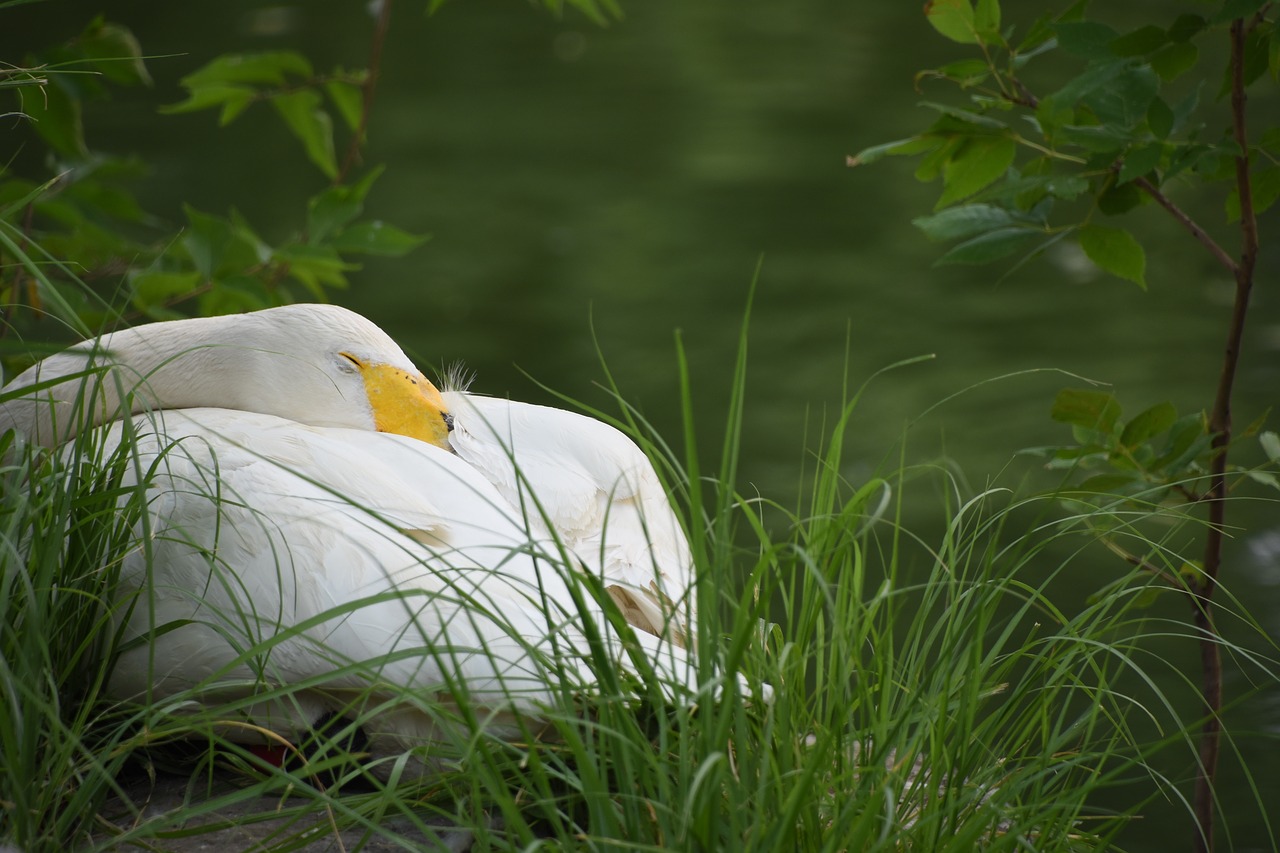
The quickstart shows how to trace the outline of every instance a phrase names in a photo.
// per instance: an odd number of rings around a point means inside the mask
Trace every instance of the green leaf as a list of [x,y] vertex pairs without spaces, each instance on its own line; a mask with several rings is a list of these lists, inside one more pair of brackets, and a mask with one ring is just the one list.
[[1170,475],[1178,473],[1187,467],[1202,453],[1209,448],[1212,438],[1206,431],[1205,419],[1202,413],[1194,413],[1181,417],[1169,431],[1169,438],[1160,457],[1150,466],[1155,470],[1162,470]]
[[1117,178],[1118,183],[1124,184],[1134,179],[1145,175],[1156,168],[1163,154],[1163,146],[1159,143],[1152,143],[1147,145],[1139,146],[1126,153]]
[[1141,204],[1146,197],[1133,183],[1119,184],[1113,182],[1109,184],[1097,199],[1098,210],[1108,215],[1119,215],[1125,213]]
[[974,15],[974,27],[981,40],[985,44],[1000,43],[1001,9],[998,0],[977,0]]
[[1258,145],[1263,149],[1273,154],[1280,155],[1280,127],[1272,127],[1263,131],[1258,141]]
[[332,247],[341,253],[361,253],[397,257],[405,254],[425,242],[428,237],[411,234],[395,227],[376,220],[356,224],[347,228],[329,243]]
[[231,227],[231,240],[224,263],[232,265],[232,269],[228,270],[218,277],[224,282],[231,280],[236,274],[236,269],[247,269],[251,267],[258,267],[269,262],[273,250],[254,231],[250,224],[234,207],[230,212],[229,219]]
[[1020,55],[1032,54],[1043,48],[1054,38],[1053,19],[1050,15],[1044,15],[1033,22],[1022,42],[1016,46],[1016,52]]
[[1199,53],[1198,48],[1190,42],[1178,42],[1168,45],[1154,54],[1150,60],[1150,66],[1164,82],[1170,82],[1195,66]]
[[1152,25],[1147,25],[1118,37],[1111,42],[1109,47],[1112,54],[1123,57],[1133,57],[1145,55],[1154,51],[1166,44],[1169,40],[1169,36],[1163,28]]
[[1206,427],[1205,418],[1202,412],[1188,414],[1180,418],[1170,430],[1169,438],[1165,448],[1166,452],[1182,453],[1187,448],[1198,438],[1206,435]]
[[1127,69],[1116,75],[1107,85],[1088,94],[1084,100],[1100,121],[1107,125],[1131,130],[1145,119],[1149,107],[1159,90],[1161,78],[1148,66],[1139,66]]
[[308,203],[307,228],[307,242],[311,245],[316,245],[324,241],[334,232],[340,229],[361,214],[363,206],[362,201],[348,186],[331,186],[311,198]]
[[1172,403],[1162,402],[1151,407],[1138,414],[1126,424],[1121,434],[1120,443],[1126,447],[1132,449],[1167,430],[1177,421],[1177,412]]
[[1280,79],[1280,28],[1273,27],[1270,39],[1270,45],[1268,55],[1268,66],[1273,79]]
[[1107,435],[1113,434],[1122,410],[1120,405],[1113,394],[1092,389],[1067,388],[1060,391],[1056,396],[1050,414],[1051,418],[1056,421]]
[[195,272],[174,272],[154,270],[143,270],[132,274],[129,279],[132,290],[132,301],[137,308],[145,311],[154,305],[161,304],[190,293],[201,283],[201,276]]
[[1248,477],[1256,482],[1275,489],[1280,490],[1280,481],[1275,474],[1268,472],[1250,470],[1245,472]]
[[938,241],[956,239],[994,230],[1001,227],[1012,225],[1015,221],[1014,215],[1005,208],[988,204],[971,204],[949,208],[929,216],[921,217],[912,220],[913,224],[923,232],[929,239]]
[[220,128],[228,125],[255,101],[252,95],[245,94],[228,98],[223,102],[218,121]]
[[982,264],[1010,255],[1039,238],[1044,237],[1044,232],[1038,229],[1019,227],[1009,227],[986,232],[953,248],[936,261],[934,265],[965,264]]
[[1196,160],[1194,167],[1195,171],[1203,177],[1212,180],[1234,179],[1236,170],[1236,162],[1240,150],[1235,146],[1234,141],[1205,148]]
[[183,237],[183,243],[191,257],[193,264],[203,278],[208,279],[213,277],[232,239],[232,226],[228,220],[201,212],[185,204],[184,209],[190,225]]
[[971,0],[927,0],[924,9],[927,19],[934,29],[947,38],[958,43],[972,44],[979,42],[975,25],[975,13]]
[[1051,133],[1053,129],[1062,125],[1074,123],[1072,117],[1077,104],[1089,95],[1106,87],[1127,68],[1127,60],[1113,60],[1115,61],[1091,64],[1083,73],[1070,80],[1057,91],[1042,99],[1036,111],[1036,117],[1046,132]]
[[1173,132],[1178,132],[1183,128],[1195,112],[1199,105],[1201,91],[1203,87],[1203,81],[1196,85],[1194,90],[1176,104],[1173,108],[1174,119]]
[[1269,460],[1274,463],[1280,463],[1280,435],[1272,431],[1264,431],[1258,435],[1260,443]]
[[[161,106],[158,110],[163,114],[176,114],[192,112],[221,106],[225,108],[227,103],[248,104],[258,95],[253,88],[243,85],[209,85],[193,89],[187,99],[178,103]],[[225,125],[227,121],[220,122]]]
[[964,125],[972,125],[978,128],[1003,132],[1008,129],[1008,125],[1004,122],[986,115],[972,111],[954,107],[949,105],[932,102],[921,102],[917,105],[934,110],[946,116],[957,120]]
[[1176,42],[1186,42],[1197,35],[1208,26],[1208,20],[1201,16],[1193,14],[1183,14],[1178,16],[1168,30],[1170,40]]
[[922,182],[930,181],[940,176],[945,165],[949,162],[951,157],[965,142],[964,138],[954,136],[947,139],[942,145],[926,154],[921,160],[915,172],[915,177]]
[[1135,488],[1143,484],[1136,472],[1129,474],[1100,474],[1088,478],[1072,490],[1097,495],[1125,494],[1133,492]]
[[1174,128],[1175,116],[1172,110],[1164,100],[1158,97],[1152,100],[1147,116],[1147,125],[1153,135],[1162,140],[1167,139]]
[[305,57],[295,51],[277,51],[248,54],[236,54],[220,56],[181,80],[181,85],[192,90],[199,88],[240,84],[283,85],[290,75],[308,78],[313,75],[312,65]]
[[325,83],[325,89],[342,119],[350,131],[356,131],[359,127],[363,110],[363,91],[361,87],[352,83],[342,80],[333,80]]
[[332,179],[338,175],[331,117],[319,107],[321,100],[316,92],[309,90],[295,92],[273,96],[271,101],[291,131],[303,144],[309,159],[328,177]]
[[[1255,215],[1261,214],[1273,206],[1280,196],[1280,167],[1273,166],[1253,172],[1250,177],[1253,204]],[[1228,223],[1239,221],[1241,214],[1240,200],[1238,188],[1233,188],[1226,200],[1225,206]]]
[[1235,433],[1237,438],[1249,437],[1259,433],[1271,414],[1271,409],[1269,407],[1256,418],[1242,429],[1237,428]]
[[908,155],[922,153],[934,150],[943,144],[943,138],[931,135],[924,135],[894,141],[865,148],[857,153],[846,158],[846,166],[853,167],[873,163],[885,156],[894,155]]
[[234,275],[217,281],[210,290],[201,295],[199,302],[199,311],[202,316],[209,316],[258,310],[269,307],[273,304],[262,280],[254,276]]
[[90,215],[97,214],[127,222],[142,222],[148,218],[134,195],[127,191],[111,184],[91,179],[86,179],[71,184],[64,191],[65,195],[72,197],[83,206]]
[[1046,196],[1064,200],[1074,199],[1089,189],[1088,179],[1075,175],[1044,175],[1032,174],[1021,177],[1012,177],[992,185],[972,197],[973,202],[998,202],[1027,207]]
[[362,212],[364,200],[370,188],[385,169],[380,166],[373,169],[358,182],[349,186],[333,186],[312,197],[308,203],[307,229],[308,245],[318,245],[353,220]]
[[332,246],[309,246],[297,244],[290,244],[279,248],[273,254],[274,261],[287,265],[289,275],[304,285],[317,298],[324,298],[324,286],[345,287],[347,283],[344,273],[358,267],[343,260]]
[[93,64],[94,69],[113,82],[124,85],[151,84],[151,80],[144,63],[140,46],[136,38],[128,28],[113,23],[96,20],[77,41],[77,46],[88,57],[95,60]]
[[1118,153],[1138,139],[1138,134],[1112,125],[1066,125],[1059,128],[1055,136],[1058,142],[1077,146],[1091,152],[1108,153]]
[[1271,48],[1271,33],[1258,28],[1251,31],[1246,39],[1244,54],[1243,83],[1247,86],[1266,74],[1270,66]]
[[22,110],[32,121],[37,132],[59,153],[74,158],[86,156],[88,152],[84,137],[80,103],[54,81],[43,87],[43,92],[22,92]]
[[1136,283],[1145,290],[1145,254],[1140,244],[1128,231],[1088,223],[1079,230],[1079,242],[1086,255],[1099,267],[1119,277]]
[[1061,22],[1055,27],[1060,47],[1066,52],[1089,59],[1100,59],[1114,57],[1111,46],[1120,36],[1115,29],[1096,21]]
[[1012,139],[1001,137],[971,138],[947,161],[943,168],[944,190],[937,204],[936,209],[944,208],[977,192],[1002,177],[1012,164],[1016,155],[1016,144]]
[[1099,460],[1105,460],[1109,452],[1109,448],[1096,444],[1063,447],[1033,448],[1021,452],[1042,456],[1049,455],[1044,467],[1050,470],[1063,470],[1073,468],[1086,467]]
[[1089,189],[1088,179],[1075,175],[1051,177],[1045,186],[1046,191],[1053,197],[1065,200],[1073,200]]
[[964,83],[971,83],[986,78],[991,72],[991,68],[986,61],[978,59],[968,59],[953,62],[936,69],[935,73],[941,76]]

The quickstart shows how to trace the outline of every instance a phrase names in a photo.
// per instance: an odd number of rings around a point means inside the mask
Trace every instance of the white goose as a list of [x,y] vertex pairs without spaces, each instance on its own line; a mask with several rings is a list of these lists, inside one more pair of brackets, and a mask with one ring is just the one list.
[[[138,546],[123,561],[125,641],[142,639],[120,656],[109,685],[115,696],[153,701],[178,696],[233,709],[228,734],[251,742],[259,736],[244,723],[293,737],[327,715],[378,709],[363,721],[373,753],[392,753],[446,736],[439,709],[460,698],[501,734],[516,735],[511,714],[533,714],[557,698],[596,690],[587,634],[595,631],[614,660],[626,666],[629,654],[598,603],[571,590],[583,565],[566,565],[549,535],[553,530],[607,586],[639,628],[633,644],[674,693],[697,690],[690,660],[667,636],[688,627],[667,602],[688,604],[689,559],[683,536],[643,455],[615,430],[569,413],[452,393],[444,399],[383,332],[363,318],[334,306],[298,305],[234,316],[153,324],[104,336],[42,361],[3,389],[0,432],[12,427],[36,442],[54,447],[102,423],[107,448],[119,446],[126,431],[137,437],[129,483],[148,475],[148,507]],[[536,494],[549,526],[516,506]],[[85,375],[90,359],[111,369]]]

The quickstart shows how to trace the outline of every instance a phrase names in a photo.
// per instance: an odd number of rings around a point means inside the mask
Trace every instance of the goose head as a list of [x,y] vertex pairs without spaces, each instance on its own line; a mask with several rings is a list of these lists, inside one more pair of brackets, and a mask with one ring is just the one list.
[[76,345],[27,369],[0,392],[0,432],[14,427],[30,440],[47,446],[60,445],[78,432],[132,413],[161,409],[215,407],[268,414],[313,426],[349,428],[403,434],[447,449],[451,417],[439,391],[418,370],[388,335],[362,316],[337,306],[304,303],[243,314],[156,323],[111,333]]

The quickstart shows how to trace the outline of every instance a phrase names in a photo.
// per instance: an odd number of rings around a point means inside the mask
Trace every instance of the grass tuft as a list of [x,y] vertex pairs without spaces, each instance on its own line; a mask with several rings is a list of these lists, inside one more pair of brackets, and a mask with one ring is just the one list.
[[[589,648],[563,650],[528,641],[528,653],[560,687],[535,717],[474,700],[464,681],[448,679],[431,692],[388,684],[379,672],[411,653],[453,662],[457,648],[418,649],[374,661],[334,661],[335,670],[368,687],[330,693],[343,709],[332,726],[275,768],[226,736],[263,702],[286,708],[327,687],[323,680],[282,685],[271,678],[270,653],[284,640],[369,602],[350,602],[281,634],[246,642],[237,664],[182,693],[144,706],[112,702],[104,692],[127,608],[149,606],[121,592],[119,571],[124,555],[148,551],[147,483],[129,436],[114,449],[90,429],[66,453],[44,453],[4,440],[0,473],[0,694],[0,839],[29,852],[135,845],[163,850],[208,833],[252,832],[260,849],[290,850],[331,835],[354,847],[376,836],[405,846],[474,844],[475,849],[706,850],[1091,850],[1113,844],[1133,818],[1169,802],[1189,811],[1179,793],[1194,758],[1197,715],[1165,686],[1184,666],[1164,656],[1168,637],[1190,641],[1192,630],[1146,607],[1163,576],[1135,571],[1088,598],[1072,585],[1076,566],[1106,556],[1102,536],[1177,572],[1198,522],[1137,498],[1101,508],[1061,495],[1025,495],[995,487],[971,490],[948,463],[898,465],[860,483],[846,480],[842,454],[861,390],[811,453],[798,507],[740,494],[735,483],[745,402],[746,326],[716,472],[707,474],[686,371],[682,373],[683,449],[667,444],[624,402],[618,420],[650,454],[686,523],[697,571],[693,685],[671,683],[649,662],[599,581],[564,571],[563,554],[540,554],[547,571],[568,577],[574,600],[560,610],[546,602],[548,620],[581,620]],[[360,756],[363,724],[389,713],[414,714],[438,734],[413,755]],[[1224,652],[1261,684],[1276,681],[1274,643],[1224,642]],[[176,772],[188,780],[178,809],[146,809],[150,779]],[[1222,619],[1236,622],[1228,635],[1266,636],[1244,605],[1224,595]],[[925,499],[940,504],[941,525],[912,529],[903,519]],[[435,771],[422,777],[414,760],[426,758]]]

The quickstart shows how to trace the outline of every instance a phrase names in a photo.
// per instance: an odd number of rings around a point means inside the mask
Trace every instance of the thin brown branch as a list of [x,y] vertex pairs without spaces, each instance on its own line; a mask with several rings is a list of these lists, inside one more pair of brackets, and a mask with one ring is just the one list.
[[1014,82],[1019,92],[1018,97],[1010,99],[1015,103],[1033,109],[1037,108],[1039,101],[1035,96],[1020,78],[1014,78]]
[[1215,257],[1224,268],[1234,276],[1237,272],[1237,262],[1197,223],[1145,177],[1134,178],[1133,183],[1147,194],[1163,208]]
[[336,186],[344,183],[351,171],[359,161],[362,148],[366,140],[368,123],[373,103],[380,71],[383,48],[389,27],[392,0],[380,0],[377,19],[371,48],[368,75],[362,87],[362,103],[360,120],[355,133],[346,151],[341,168],[333,182]]
[[1222,704],[1222,669],[1219,639],[1210,605],[1221,569],[1225,516],[1227,455],[1232,436],[1231,402],[1258,252],[1258,233],[1249,174],[1250,165],[1246,118],[1246,97],[1244,75],[1244,58],[1247,29],[1244,19],[1236,19],[1231,26],[1231,109],[1234,140],[1239,150],[1235,164],[1237,190],[1240,200],[1241,254],[1233,270],[1236,283],[1235,297],[1216,396],[1209,423],[1215,451],[1208,494],[1208,523],[1203,564],[1205,573],[1193,591],[1195,624],[1201,635],[1200,644],[1203,675],[1202,690],[1206,716],[1201,733],[1199,766],[1194,797],[1194,808],[1199,827],[1195,848],[1202,853],[1213,853],[1214,785],[1220,747],[1220,711]]

